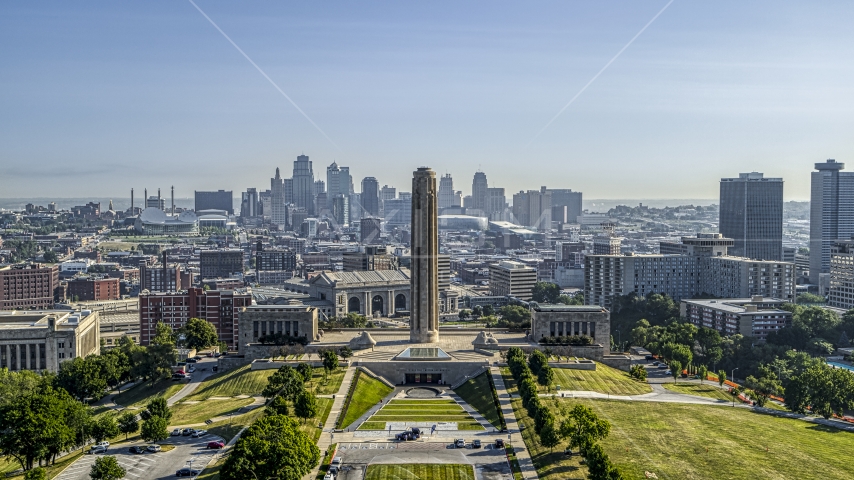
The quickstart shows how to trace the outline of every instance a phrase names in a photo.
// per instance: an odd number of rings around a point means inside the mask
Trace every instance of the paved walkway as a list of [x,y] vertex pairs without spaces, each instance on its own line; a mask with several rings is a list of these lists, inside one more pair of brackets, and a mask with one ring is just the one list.
[[510,398],[504,383],[500,370],[496,367],[492,367],[490,370],[499,400],[506,425],[509,431],[510,442],[513,444],[516,456],[522,471],[523,478],[528,479],[539,479],[531,458],[521,434],[519,430],[519,426],[512,407]]
[[[335,426],[342,409],[351,385],[356,369],[355,367],[348,367],[345,373],[338,391],[334,396],[333,403],[329,414],[323,427],[320,437],[317,442],[321,455],[321,463],[325,453],[334,440],[332,431],[335,429]],[[320,465],[312,469],[311,473],[304,477],[304,480],[312,480],[317,476],[320,466]]]

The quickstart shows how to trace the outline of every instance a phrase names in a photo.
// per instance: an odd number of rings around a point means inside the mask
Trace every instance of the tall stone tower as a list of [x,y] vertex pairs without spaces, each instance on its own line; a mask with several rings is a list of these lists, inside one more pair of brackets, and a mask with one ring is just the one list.
[[439,301],[438,284],[438,214],[437,189],[435,172],[427,167],[421,167],[415,172],[412,185],[411,232],[411,301],[412,307],[410,323],[410,343],[434,343],[438,341],[438,305]]

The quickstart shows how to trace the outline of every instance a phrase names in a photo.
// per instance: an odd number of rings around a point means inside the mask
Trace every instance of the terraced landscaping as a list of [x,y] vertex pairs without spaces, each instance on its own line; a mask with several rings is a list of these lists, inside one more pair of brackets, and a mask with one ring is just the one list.
[[601,363],[596,363],[596,370],[583,370],[559,368],[552,368],[555,374],[554,385],[560,385],[561,390],[571,390],[592,391],[614,395],[639,395],[652,392],[651,387],[646,383],[631,378],[628,373],[608,366]]
[[458,404],[454,400],[446,399],[439,400],[392,400],[373,415],[359,427],[359,430],[386,430],[386,422],[418,422],[423,423],[446,422],[457,422],[458,430],[483,430],[482,426],[476,421]]
[[173,416],[170,422],[171,425],[189,425],[203,422],[214,417],[226,415],[230,413],[236,413],[241,408],[249,405],[254,402],[254,398],[231,398],[219,400],[208,400],[195,403],[194,401],[186,402],[180,402],[172,407]]
[[237,395],[259,396],[268,383],[268,378],[277,370],[251,370],[249,365],[236,369],[212,375],[201,382],[193,394],[187,400],[199,401],[214,397],[233,397]]
[[380,381],[362,372],[357,370],[352,392],[346,403],[346,411],[342,419],[339,423],[339,428],[347,428],[381,400],[391,393],[393,389]]
[[500,428],[501,422],[489,380],[487,376],[489,372],[485,372],[471,379],[470,379],[453,391],[494,426]]
[[474,473],[472,465],[454,464],[374,464],[367,467],[365,480],[474,480]]
[[728,392],[714,385],[691,383],[665,383],[661,385],[666,389],[678,393],[690,395],[706,397],[726,401],[731,401],[732,397]]
[[124,407],[143,406],[156,397],[162,396],[168,399],[186,385],[186,382],[180,382],[172,381],[170,377],[152,382],[150,381],[139,384],[113,397],[115,403]]

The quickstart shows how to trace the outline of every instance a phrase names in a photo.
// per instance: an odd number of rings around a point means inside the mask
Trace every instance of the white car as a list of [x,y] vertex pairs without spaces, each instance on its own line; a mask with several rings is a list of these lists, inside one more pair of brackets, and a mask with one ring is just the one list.
[[190,368],[189,366],[188,372],[190,373],[194,373],[196,370],[196,368],[191,366]]
[[171,436],[181,436],[182,432],[183,431],[179,428],[176,429],[175,429],[171,432]]
[[105,447],[105,448],[110,446],[110,443],[107,441],[102,441],[95,444],[97,446],[101,446]]
[[89,453],[92,454],[106,453],[107,449],[107,447],[102,445],[93,445],[90,449]]
[[156,444],[151,444],[153,445],[149,445],[146,449],[147,451],[152,453],[156,453],[161,451],[161,446]]
[[191,434],[191,437],[194,438],[198,438],[206,434],[208,432],[205,430],[196,430],[195,432]]

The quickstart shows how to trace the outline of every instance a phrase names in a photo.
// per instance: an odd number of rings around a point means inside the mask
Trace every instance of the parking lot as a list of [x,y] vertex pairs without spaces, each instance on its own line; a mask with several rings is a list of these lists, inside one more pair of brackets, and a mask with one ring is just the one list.
[[148,446],[142,442],[129,442],[116,445],[111,445],[105,454],[84,455],[55,478],[59,480],[89,480],[90,468],[97,458],[106,455],[115,456],[117,461],[127,472],[125,478],[133,480],[175,478],[175,472],[181,468],[190,466],[201,471],[218,451],[206,449],[207,442],[220,439],[211,435],[201,438],[179,437],[172,437],[161,444],[175,444],[175,448],[167,452],[134,454],[128,451],[129,447],[137,445]]
[[513,479],[503,450],[493,448],[491,443],[486,445],[487,439],[483,439],[484,447],[479,449],[469,448],[454,448],[450,442],[386,442],[339,443],[336,455],[342,458],[342,468],[337,480],[362,480],[367,466],[371,464],[411,464],[432,463],[455,464],[470,464],[474,466],[475,473],[477,480],[500,480]]

